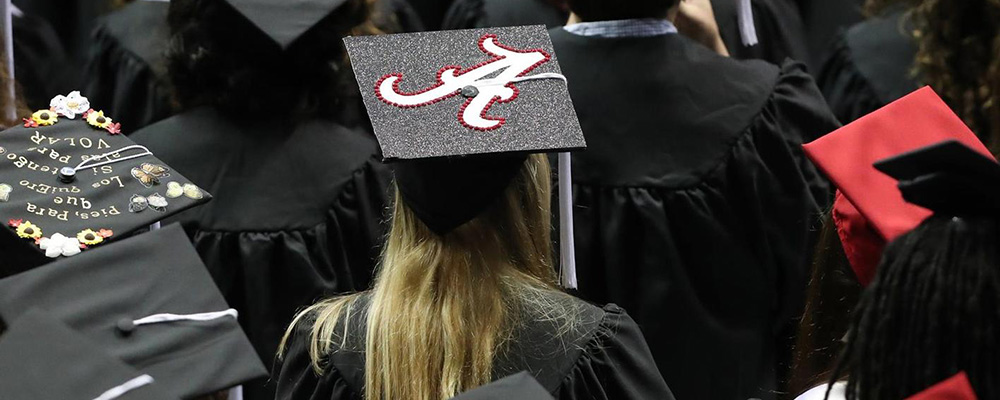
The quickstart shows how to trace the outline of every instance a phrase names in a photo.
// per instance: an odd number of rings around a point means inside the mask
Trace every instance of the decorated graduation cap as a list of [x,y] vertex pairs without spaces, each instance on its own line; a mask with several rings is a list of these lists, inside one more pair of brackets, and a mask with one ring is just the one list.
[[877,162],[875,167],[898,181],[898,186],[903,197],[906,201],[928,209],[936,213],[955,215],[1000,214],[1000,165],[992,157],[984,155],[957,141],[948,140]]
[[157,158],[148,150],[120,134],[121,128],[110,116],[90,108],[89,101],[77,91],[65,96],[58,96],[51,101],[51,109],[37,111],[24,120],[24,124],[0,132],[0,220],[5,226],[0,228],[0,246],[5,249],[5,263],[24,269],[42,264],[52,258],[72,256],[130,234],[166,217],[209,200],[211,196]]
[[907,398],[906,400],[977,400],[978,398],[974,391],[966,373],[963,371],[950,378],[932,386],[929,388],[917,394]]
[[59,321],[49,317],[43,310],[32,310],[21,317],[0,339],[0,396],[7,400],[67,399],[92,400],[180,400],[170,395],[149,375],[139,371],[110,355],[88,339]]
[[180,226],[175,224],[85,252],[78,256],[59,260],[0,281],[0,317],[9,326],[16,326],[30,309],[37,308],[82,334],[104,351],[149,375],[175,398],[190,398],[218,392],[268,374],[237,321],[238,313],[228,306]]
[[985,157],[993,158],[989,152],[971,131],[929,87],[925,87],[804,146],[805,153],[839,188],[832,214],[845,252],[860,282],[864,285],[870,284],[885,244],[914,228],[931,214],[930,210],[905,201],[893,178],[877,170],[874,164],[878,161],[946,140],[955,140]]
[[487,385],[472,390],[453,398],[452,400],[506,400],[510,399],[527,400],[554,400],[554,397],[549,393],[527,372],[522,372],[496,381]]
[[347,1],[345,0],[224,0],[227,2],[282,48],[286,49],[301,36]]
[[562,231],[561,248],[564,285],[575,287],[572,234],[569,151],[585,147],[585,141],[567,87],[566,79],[561,73],[547,31],[541,26],[524,26],[345,38],[346,47],[384,158],[394,164],[396,184],[400,194],[421,221],[437,234],[444,235],[479,215],[498,200],[522,166],[528,153],[559,152],[560,192]]

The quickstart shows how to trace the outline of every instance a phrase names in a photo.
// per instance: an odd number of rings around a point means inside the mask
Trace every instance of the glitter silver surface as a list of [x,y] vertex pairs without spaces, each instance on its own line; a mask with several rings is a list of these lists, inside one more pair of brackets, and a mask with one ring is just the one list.
[[411,92],[429,87],[437,82],[437,73],[443,66],[454,65],[468,67],[490,60],[492,56],[480,50],[479,41],[485,34],[496,34],[500,44],[517,49],[542,49],[552,56],[551,60],[532,70],[528,75],[544,73],[561,73],[547,30],[542,25],[507,28],[493,28],[344,38],[360,89],[385,159],[408,159],[458,155],[511,152],[549,152],[586,147],[582,132],[565,83],[557,79],[533,80],[513,84],[519,89],[519,96],[511,102],[494,104],[486,114],[506,118],[506,123],[502,127],[489,131],[479,131],[467,128],[459,122],[458,113],[466,97],[455,96],[431,105],[412,108],[401,108],[387,104],[378,99],[375,92],[376,83],[386,74],[401,73],[400,91]]

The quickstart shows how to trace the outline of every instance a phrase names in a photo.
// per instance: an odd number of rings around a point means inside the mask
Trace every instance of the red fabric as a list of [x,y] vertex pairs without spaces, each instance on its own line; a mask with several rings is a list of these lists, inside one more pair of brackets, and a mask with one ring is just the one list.
[[[956,140],[993,159],[989,152],[968,127],[949,108],[931,88],[924,87],[864,117],[804,146],[805,153],[834,183],[843,195],[839,207],[841,216],[838,226],[845,252],[862,284],[867,284],[874,275],[883,245],[914,228],[932,213],[928,210],[904,201],[895,180],[873,168],[875,162],[945,140]],[[878,235],[871,235],[859,228],[866,225]],[[839,208],[835,202],[835,218]],[[860,214],[853,214],[855,208]]]
[[977,397],[965,372],[964,371],[919,393],[906,399],[907,400],[977,400]]
[[874,278],[876,267],[880,261],[886,241],[873,228],[849,200],[844,197],[841,192],[837,190],[832,216],[840,239],[849,262],[859,282],[864,286],[868,286]]

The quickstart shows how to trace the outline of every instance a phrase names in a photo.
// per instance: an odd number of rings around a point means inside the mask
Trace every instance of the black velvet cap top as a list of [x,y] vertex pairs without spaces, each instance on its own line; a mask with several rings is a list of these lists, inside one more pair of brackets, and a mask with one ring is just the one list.
[[396,184],[406,203],[427,226],[439,234],[445,234],[475,217],[496,201],[522,166],[527,153],[569,151],[584,148],[586,144],[547,31],[540,26],[445,31],[345,38],[345,42],[359,86],[384,158],[395,162]]
[[104,351],[97,345],[62,323],[40,310],[33,310],[25,314],[5,333],[0,337],[0,396],[5,400],[72,399],[88,400],[99,399],[138,400],[177,400],[179,398],[168,395],[152,377],[133,368]]
[[506,400],[510,399],[527,400],[554,400],[554,397],[546,391],[544,387],[527,372],[522,372],[496,381],[489,384],[462,394],[453,398],[453,400]]
[[288,48],[293,42],[332,12],[346,2],[346,0],[225,0],[233,7],[273,40],[283,49]]
[[914,150],[876,163],[875,168],[889,175],[898,181],[898,187],[906,201],[926,208],[936,212],[956,215],[973,214],[1000,214],[1000,165],[993,158],[976,151],[958,141],[948,140]]
[[[173,214],[210,200],[211,196],[148,151],[120,133],[121,128],[108,116],[99,111],[87,111],[89,101],[75,92],[68,96],[58,96],[53,102],[55,110],[41,110],[26,118],[24,124],[0,132],[0,225],[0,248],[4,249],[5,261],[0,269],[0,277],[40,265],[54,258],[69,257],[127,236]],[[212,157],[209,153],[191,157]]]
[[237,313],[228,306],[181,227],[175,224],[161,229],[141,234],[30,270],[0,281],[0,317],[7,326],[16,326],[28,311],[36,308],[79,332],[102,350],[150,376],[174,398],[191,398],[224,390],[267,375],[267,371],[237,321]]

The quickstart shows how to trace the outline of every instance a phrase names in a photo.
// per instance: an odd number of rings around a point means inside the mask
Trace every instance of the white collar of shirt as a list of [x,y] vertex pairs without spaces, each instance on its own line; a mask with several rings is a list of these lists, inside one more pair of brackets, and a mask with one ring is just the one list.
[[610,38],[641,37],[647,37],[658,36],[677,33],[677,29],[669,20],[663,19],[628,19],[622,20],[587,22],[577,23],[563,27],[569,33],[582,36]]

